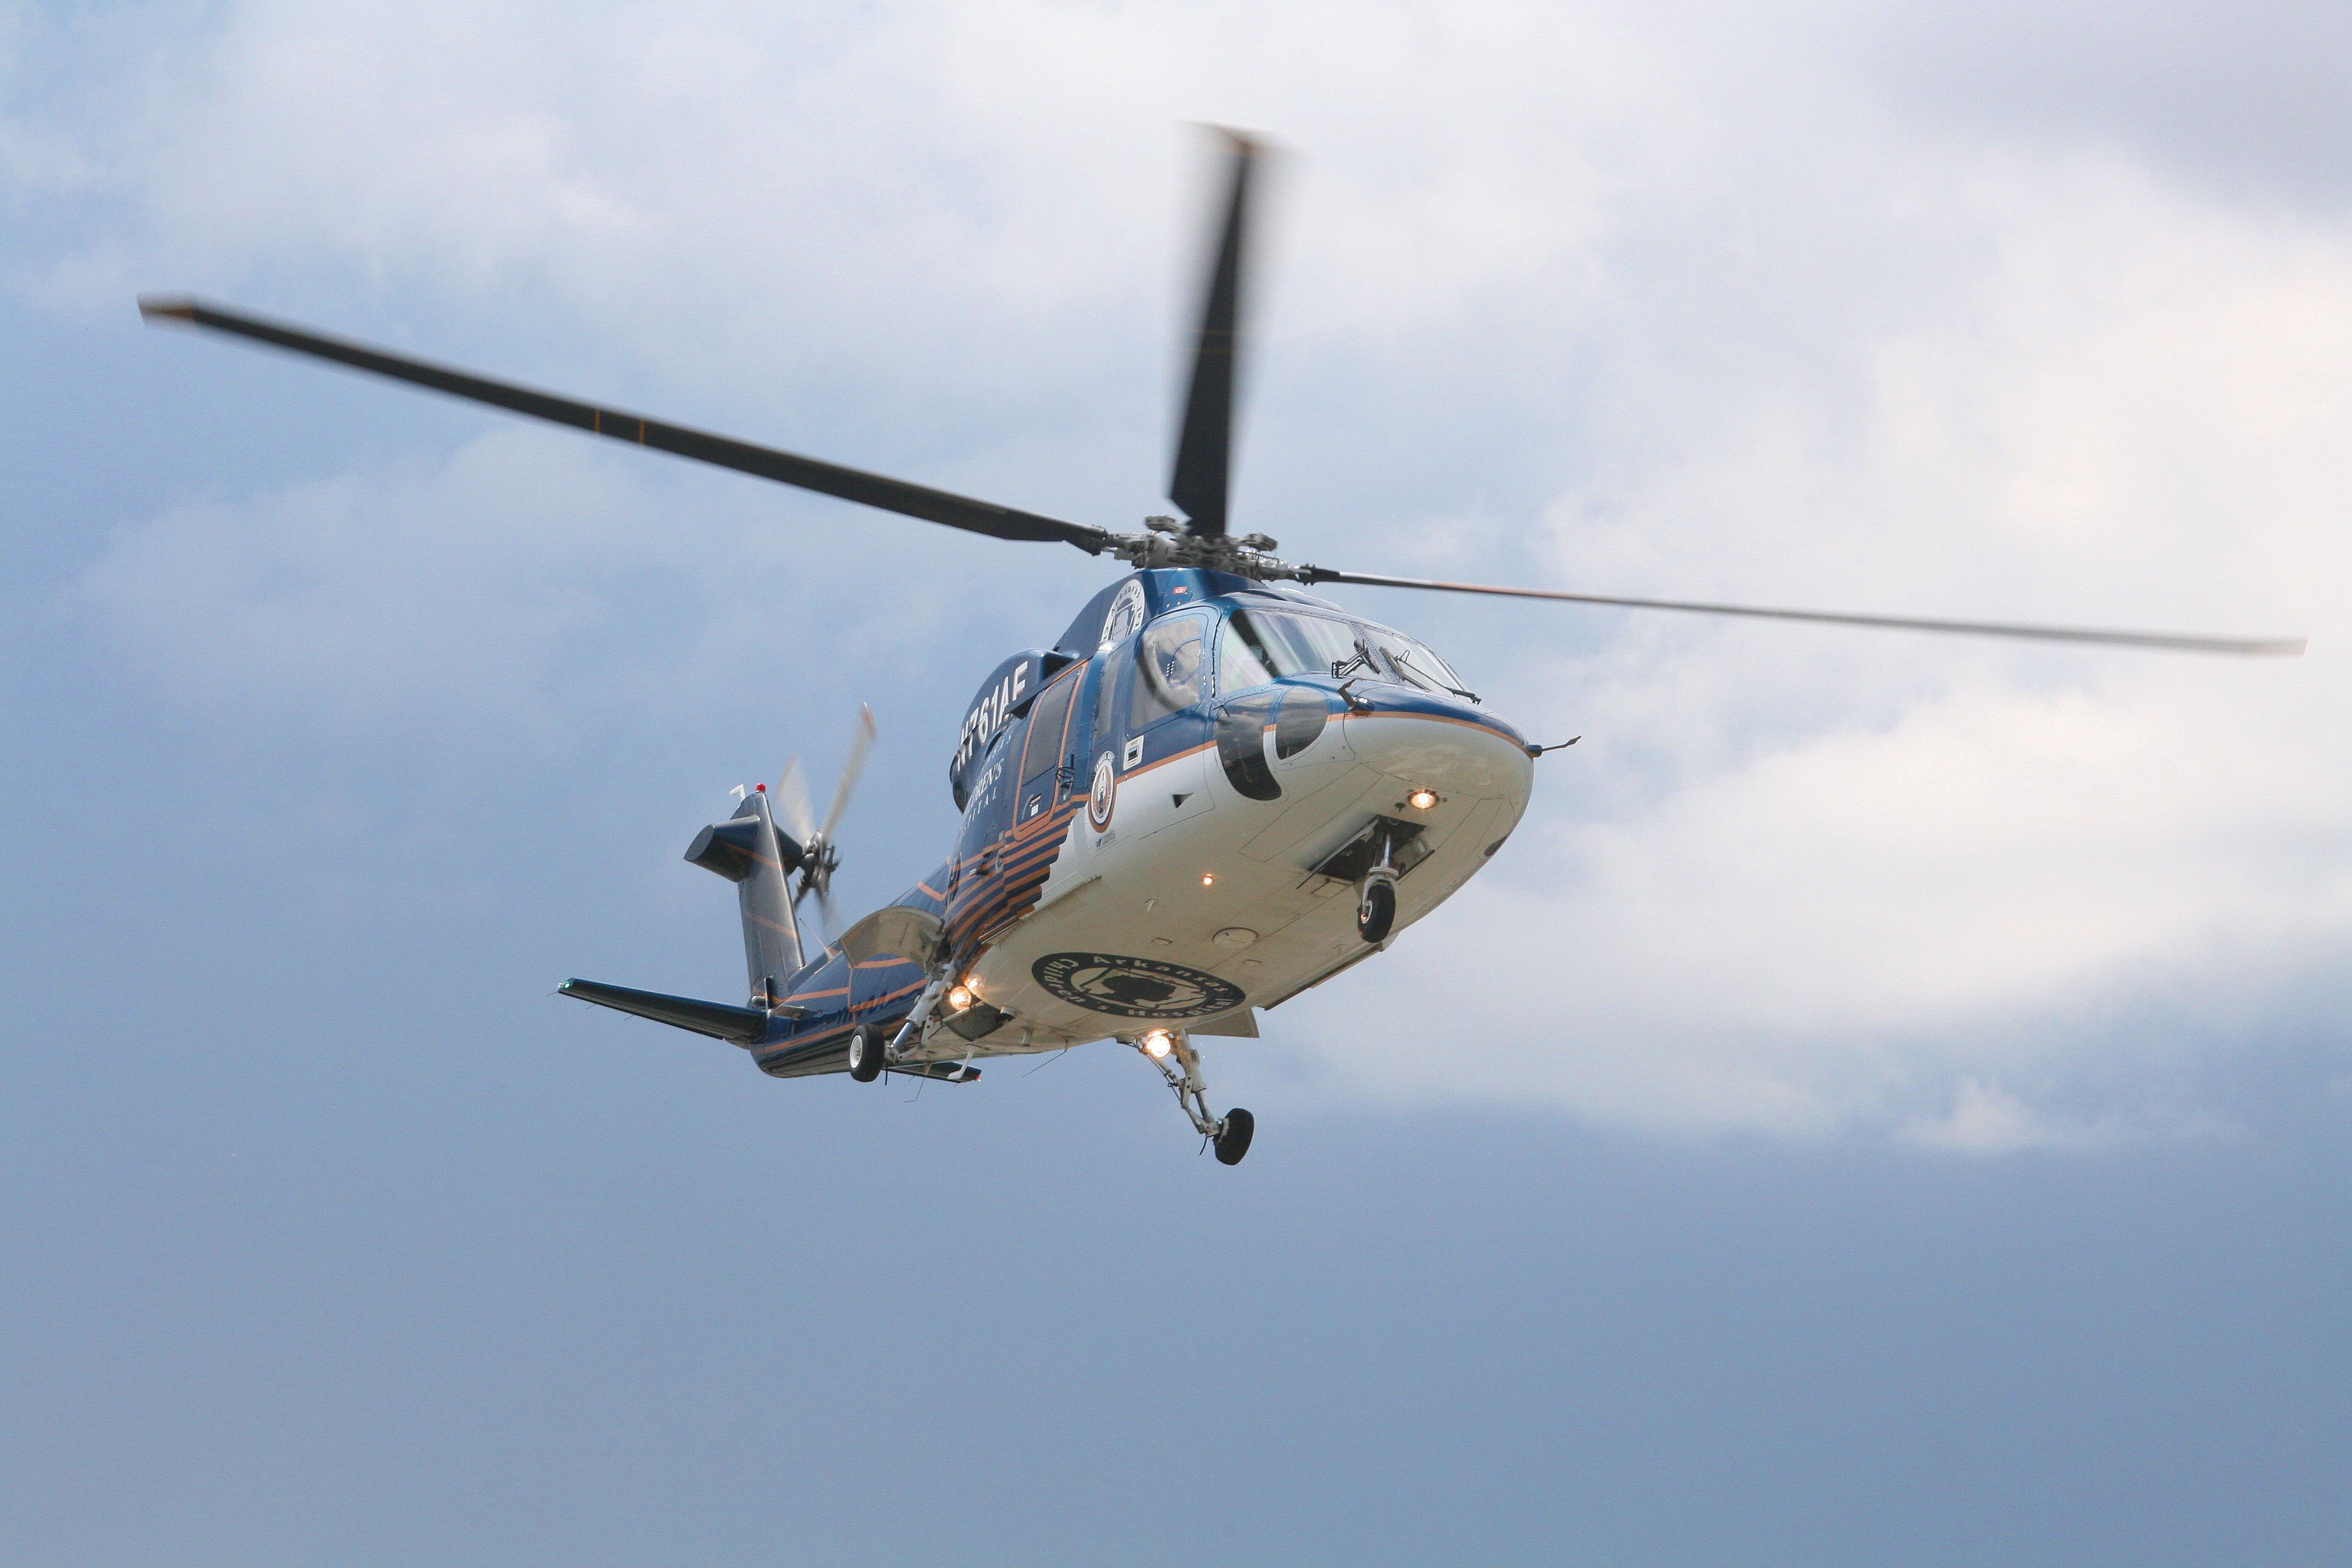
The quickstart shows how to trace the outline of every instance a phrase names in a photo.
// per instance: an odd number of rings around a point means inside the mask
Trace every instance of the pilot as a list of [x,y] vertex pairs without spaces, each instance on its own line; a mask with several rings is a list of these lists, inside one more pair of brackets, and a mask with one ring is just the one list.
[[1190,707],[1201,700],[1203,658],[1203,644],[1197,633],[1176,645],[1163,660],[1163,685],[1170,706],[1179,709]]

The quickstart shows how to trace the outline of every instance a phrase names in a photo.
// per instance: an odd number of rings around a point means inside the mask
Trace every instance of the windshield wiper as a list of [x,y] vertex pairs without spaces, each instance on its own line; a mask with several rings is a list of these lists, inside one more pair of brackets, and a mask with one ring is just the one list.
[[1370,649],[1362,638],[1355,639],[1353,655],[1344,659],[1332,661],[1330,668],[1331,676],[1336,679],[1344,676],[1351,669],[1360,668],[1370,669],[1374,668],[1373,657]]
[[[1377,668],[1370,649],[1360,636],[1355,641],[1353,655],[1345,659],[1333,661],[1330,667],[1331,674],[1339,682],[1338,692],[1351,712],[1361,714],[1372,711],[1372,704],[1354,692],[1351,689],[1368,678],[1378,679],[1373,673]],[[1360,668],[1363,673],[1349,676],[1349,670]]]
[[1464,698],[1476,705],[1483,705],[1475,693],[1449,684],[1412,663],[1409,654],[1402,650],[1391,651],[1389,656],[1392,663],[1410,675],[1420,678],[1420,683]]

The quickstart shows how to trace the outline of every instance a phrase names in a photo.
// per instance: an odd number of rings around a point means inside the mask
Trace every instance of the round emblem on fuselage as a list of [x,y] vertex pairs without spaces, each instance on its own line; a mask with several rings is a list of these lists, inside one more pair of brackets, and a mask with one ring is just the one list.
[[1097,833],[1107,831],[1111,820],[1117,791],[1116,760],[1112,752],[1106,752],[1099,757],[1093,775],[1087,808],[1089,823]]
[[1121,585],[1106,613],[1099,639],[1101,647],[1108,647],[1130,635],[1142,626],[1146,614],[1146,604],[1140,582],[1131,578]]
[[1151,1019],[1185,1019],[1223,1013],[1242,1005],[1245,994],[1234,984],[1212,974],[1159,960],[1092,952],[1060,952],[1045,956],[1033,963],[1033,976],[1053,995],[1084,1010],[1120,1017]]

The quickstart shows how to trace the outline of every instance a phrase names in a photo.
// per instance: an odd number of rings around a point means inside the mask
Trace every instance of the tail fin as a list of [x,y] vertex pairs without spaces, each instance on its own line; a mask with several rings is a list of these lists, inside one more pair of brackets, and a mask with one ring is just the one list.
[[785,986],[804,964],[789,879],[803,859],[803,847],[775,826],[763,789],[748,793],[739,812],[730,820],[703,828],[684,857],[738,885],[751,1005],[756,1008],[782,1006]]

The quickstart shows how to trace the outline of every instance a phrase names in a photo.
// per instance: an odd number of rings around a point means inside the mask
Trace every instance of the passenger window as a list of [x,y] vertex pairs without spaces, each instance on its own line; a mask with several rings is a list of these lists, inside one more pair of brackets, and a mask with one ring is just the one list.
[[1197,704],[1204,698],[1204,620],[1196,615],[1166,619],[1147,627],[1139,640],[1137,665],[1129,716],[1129,731],[1137,731],[1168,715]]
[[1024,816],[1026,813],[1027,784],[1056,767],[1061,760],[1063,734],[1072,699],[1078,687],[1078,673],[1074,673],[1049,685],[1036,700],[1031,716],[1022,773],[1024,787]]

